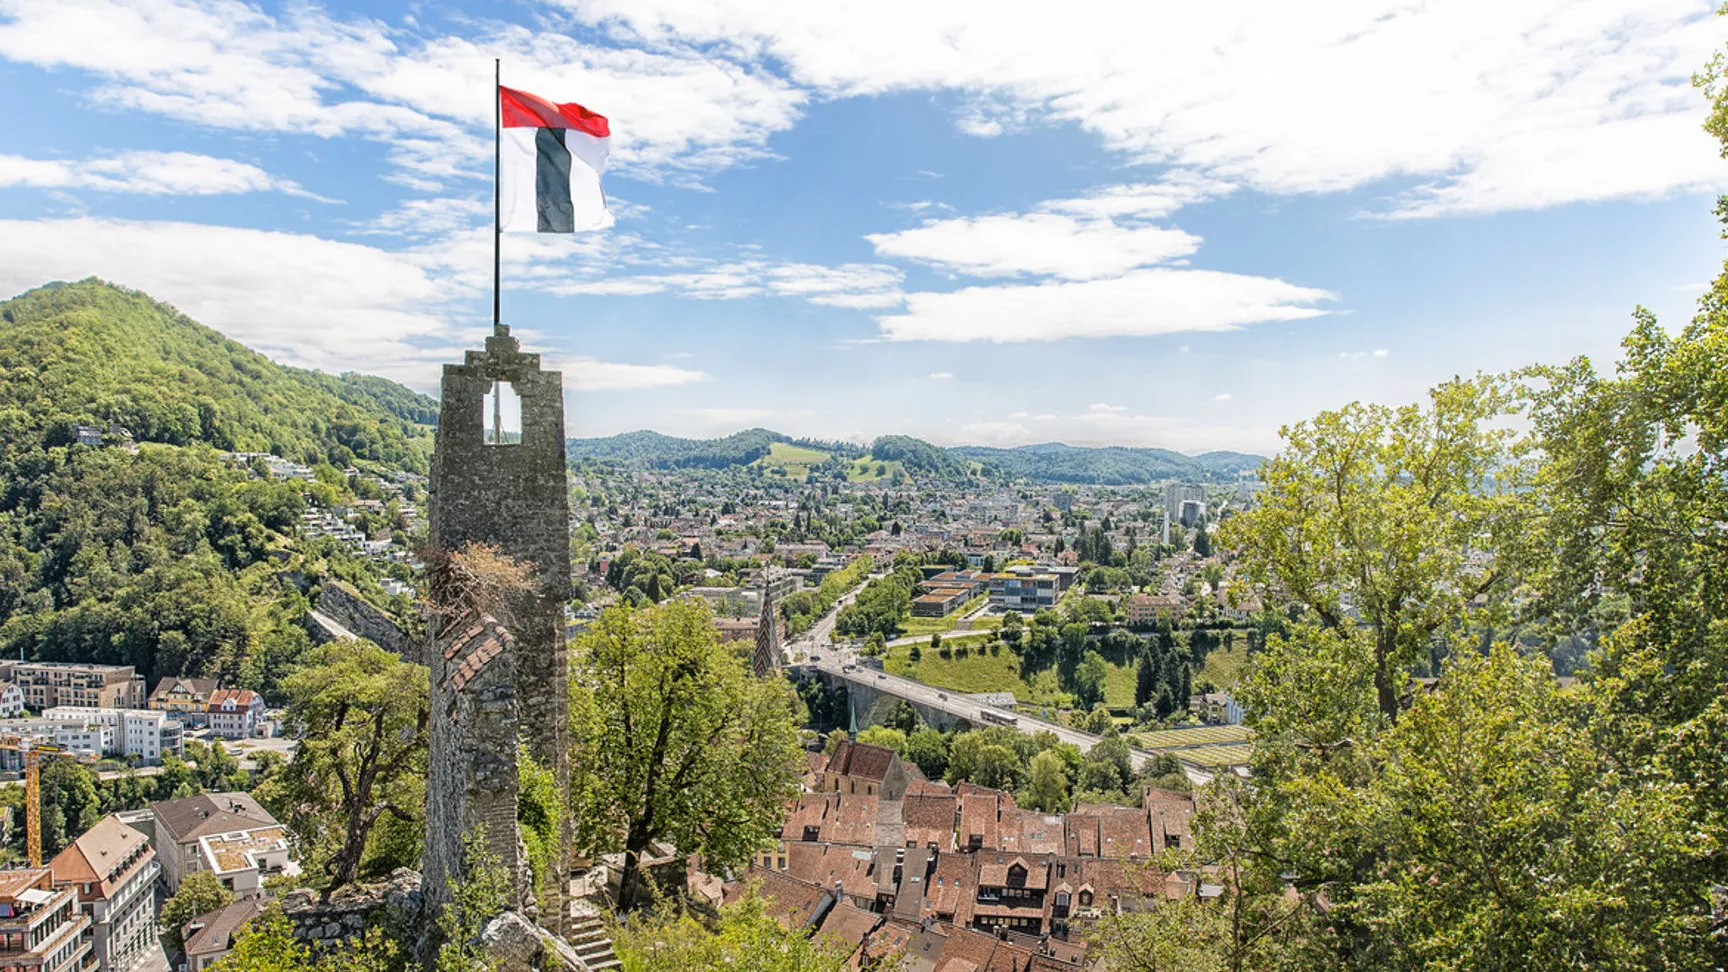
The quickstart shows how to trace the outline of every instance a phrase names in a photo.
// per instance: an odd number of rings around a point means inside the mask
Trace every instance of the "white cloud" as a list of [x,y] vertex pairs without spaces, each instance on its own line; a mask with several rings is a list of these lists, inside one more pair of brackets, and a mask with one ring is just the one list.
[[1022,342],[1084,337],[1141,336],[1189,331],[1222,331],[1260,322],[1301,320],[1325,313],[1312,305],[1335,298],[1327,291],[1294,285],[1281,280],[1212,271],[1152,268],[1104,280],[965,288],[950,292],[908,293],[905,313],[877,317],[883,336],[892,340]]
[[[82,218],[40,221],[0,220],[0,293],[13,294],[49,281],[95,276],[141,290],[235,339],[282,362],[334,372],[355,370],[387,376],[426,389],[435,387],[440,363],[458,358],[464,346],[476,346],[479,336],[451,326],[445,314],[450,300],[474,296],[482,285],[452,272],[441,252],[415,250],[395,252],[307,235],[185,223]],[[581,391],[658,387],[708,380],[703,372],[669,366],[621,364],[579,356],[563,358],[573,386]]]
[[1071,280],[1090,280],[1192,254],[1198,249],[1201,239],[1179,230],[1150,227],[1127,228],[1102,220],[1083,220],[1050,212],[1021,215],[1000,215],[933,221],[915,229],[866,236],[881,256],[916,260],[957,272],[983,277],[1009,277],[1023,275],[1049,275]]
[[1031,434],[1026,427],[1016,422],[994,421],[968,423],[960,428],[961,436],[968,442],[981,442],[987,444],[1024,444]]
[[1723,185],[1727,171],[1699,126],[1707,107],[1685,81],[1726,36],[1709,0],[1465,0],[1440,5],[1385,0],[1315,5],[1177,4],[1070,4],[1054,30],[1047,8],[979,0],[880,0],[864,18],[845,4],[760,3],[755,0],[561,0],[580,17],[650,45],[712,49],[745,63],[776,63],[796,82],[830,97],[935,89],[966,93],[957,124],[985,137],[1038,121],[1078,124],[1133,161],[1172,165],[1272,193],[1337,191],[1395,177],[1429,180],[1422,188],[1390,203],[1389,212],[1406,217],[1538,207],[1582,200],[1647,196]]
[[629,296],[664,293],[695,299],[724,300],[777,296],[796,297],[821,305],[871,309],[898,307],[904,300],[899,290],[902,274],[896,267],[868,264],[846,264],[834,267],[800,263],[779,263],[754,257],[727,262],[695,257],[668,258],[663,255],[645,254],[623,257],[624,262],[657,262],[663,265],[681,264],[689,268],[686,272],[625,275],[579,279],[546,280],[541,289],[564,295],[618,295]]
[[257,166],[233,160],[182,152],[134,151],[112,156],[79,160],[53,160],[31,159],[13,155],[0,155],[0,185],[68,189],[85,189],[153,195],[209,195],[277,191],[327,202],[333,201],[311,194],[290,180],[278,179]]
[[1215,396],[1213,400],[1217,402],[1228,402],[1232,400],[1233,396],[1228,393],[1222,393]]
[[762,69],[687,49],[620,48],[582,42],[552,30],[481,24],[474,38],[423,35],[371,19],[335,17],[315,7],[294,5],[277,17],[236,0],[0,0],[0,57],[44,67],[80,69],[101,79],[89,94],[96,103],[124,111],[144,111],[213,127],[328,137],[351,135],[382,141],[398,171],[396,180],[416,189],[436,189],[454,180],[489,176],[491,58],[502,55],[510,71],[506,82],[553,97],[579,99],[595,110],[631,121],[613,137],[613,169],[644,178],[683,180],[770,155],[767,138],[795,123],[809,94]]
[[1339,358],[1344,360],[1374,358],[1376,359],[1389,357],[1390,353],[1389,349],[1376,349],[1371,351],[1340,352]]
[[776,413],[770,409],[718,406],[720,407],[693,408],[680,410],[683,414],[704,419],[716,425],[734,426],[748,423],[764,421],[773,418]]
[[954,378],[954,374],[950,372],[934,372],[929,375],[930,380],[949,380]]

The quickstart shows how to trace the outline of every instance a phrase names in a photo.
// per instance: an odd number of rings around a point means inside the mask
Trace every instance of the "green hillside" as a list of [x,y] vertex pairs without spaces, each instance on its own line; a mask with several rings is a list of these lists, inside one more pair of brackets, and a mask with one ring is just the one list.
[[[268,693],[309,644],[302,626],[309,592],[330,575],[352,582],[382,604],[378,564],[356,559],[336,540],[300,536],[299,521],[311,496],[326,505],[347,502],[363,491],[379,497],[375,480],[346,480],[339,467],[351,462],[379,474],[425,467],[436,403],[395,383],[368,376],[333,376],[280,366],[144,295],[93,280],[41,288],[0,304],[0,657],[133,664],[149,679],[173,674],[212,677]],[[283,482],[224,460],[217,450],[268,451],[318,467],[318,483]],[[74,444],[78,425],[129,428],[135,449],[110,436],[101,448]],[[399,528],[388,508],[381,525]]]
[[1261,456],[1228,452],[1211,452],[1193,457],[1167,449],[1118,447],[1074,447],[1059,442],[1010,448],[963,446],[947,450],[954,454],[998,467],[1009,475],[1037,481],[1085,484],[1128,485],[1152,483],[1169,480],[1233,481],[1240,473],[1254,471],[1265,459]]
[[283,366],[143,295],[92,278],[75,283],[47,285],[0,304],[0,450],[62,445],[73,441],[76,426],[123,426],[139,441],[179,445],[203,442],[222,450],[269,452],[304,463],[328,462],[341,468],[357,459],[423,471],[430,449],[437,402],[385,379],[351,374],[339,376]]

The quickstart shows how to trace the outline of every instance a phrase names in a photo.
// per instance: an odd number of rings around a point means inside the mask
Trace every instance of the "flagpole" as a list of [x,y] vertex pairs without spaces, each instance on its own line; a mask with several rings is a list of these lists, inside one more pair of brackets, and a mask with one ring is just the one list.
[[501,220],[500,178],[501,174],[500,122],[501,110],[501,59],[495,57],[495,81],[493,95],[495,165],[494,170],[494,261],[493,320],[495,333],[502,333],[500,308]]

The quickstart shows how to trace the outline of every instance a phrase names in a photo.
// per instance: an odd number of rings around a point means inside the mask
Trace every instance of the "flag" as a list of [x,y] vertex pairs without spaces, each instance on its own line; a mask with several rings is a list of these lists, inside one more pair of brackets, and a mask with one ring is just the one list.
[[576,104],[555,104],[540,97],[500,85],[498,90],[502,131],[499,152],[499,227],[500,231],[569,233],[610,227],[615,221],[607,208],[600,181],[609,153],[610,132],[607,118]]

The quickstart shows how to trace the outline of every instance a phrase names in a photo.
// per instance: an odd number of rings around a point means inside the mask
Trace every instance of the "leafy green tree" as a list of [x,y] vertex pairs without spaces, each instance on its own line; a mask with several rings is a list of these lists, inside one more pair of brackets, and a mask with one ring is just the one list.
[[1087,651],[1076,668],[1072,681],[1072,688],[1078,705],[1084,708],[1089,708],[1102,702],[1104,698],[1104,690],[1110,668],[1097,651]]
[[946,770],[948,761],[948,737],[934,728],[919,728],[909,736],[902,757],[917,765],[927,779],[935,780],[941,779]]
[[853,967],[848,963],[851,946],[820,935],[813,936],[783,928],[771,915],[762,899],[752,892],[740,900],[722,908],[718,921],[710,928],[691,917],[670,910],[627,923],[612,930],[614,946],[624,972],[707,972],[716,968],[742,972],[846,972]]
[[185,877],[176,893],[163,904],[159,916],[162,940],[167,947],[178,952],[184,948],[182,933],[185,925],[195,918],[225,906],[235,900],[233,895],[211,871],[197,871]]
[[1029,765],[1027,798],[1032,808],[1048,813],[1061,813],[1067,811],[1070,789],[1070,781],[1067,775],[1067,768],[1060,756],[1054,752],[1047,750],[1035,755]]
[[1340,639],[1366,639],[1376,702],[1383,719],[1396,718],[1408,668],[1426,657],[1433,637],[1450,632],[1475,598],[1509,593],[1516,566],[1505,561],[1502,540],[1518,528],[1516,500],[1524,474],[1514,459],[1512,432],[1496,422],[1509,405],[1505,391],[1493,379],[1453,380],[1431,390],[1427,408],[1353,404],[1283,429],[1286,446],[1260,470],[1267,485],[1256,508],[1231,518],[1222,528],[1224,544],[1239,552],[1252,579],[1275,586]]
[[857,742],[864,744],[879,746],[893,750],[897,753],[903,753],[907,745],[907,736],[902,730],[884,725],[869,726],[858,733]]
[[[284,681],[286,722],[302,740],[291,764],[258,794],[295,831],[310,862],[328,874],[327,892],[357,880],[367,859],[368,841],[381,817],[388,814],[403,822],[421,820],[426,775],[429,677],[426,670],[368,642],[349,640],[323,645],[309,653],[304,664]],[[417,854],[406,860],[386,859],[370,862],[373,871],[411,865]]]
[[642,903],[639,858],[652,842],[662,840],[720,864],[741,867],[778,827],[785,801],[796,794],[804,762],[796,731],[798,702],[784,681],[753,679],[740,656],[718,641],[705,601],[682,599],[650,610],[609,609],[577,639],[572,667],[573,811],[579,845],[588,853],[625,852],[619,903],[628,911]]

